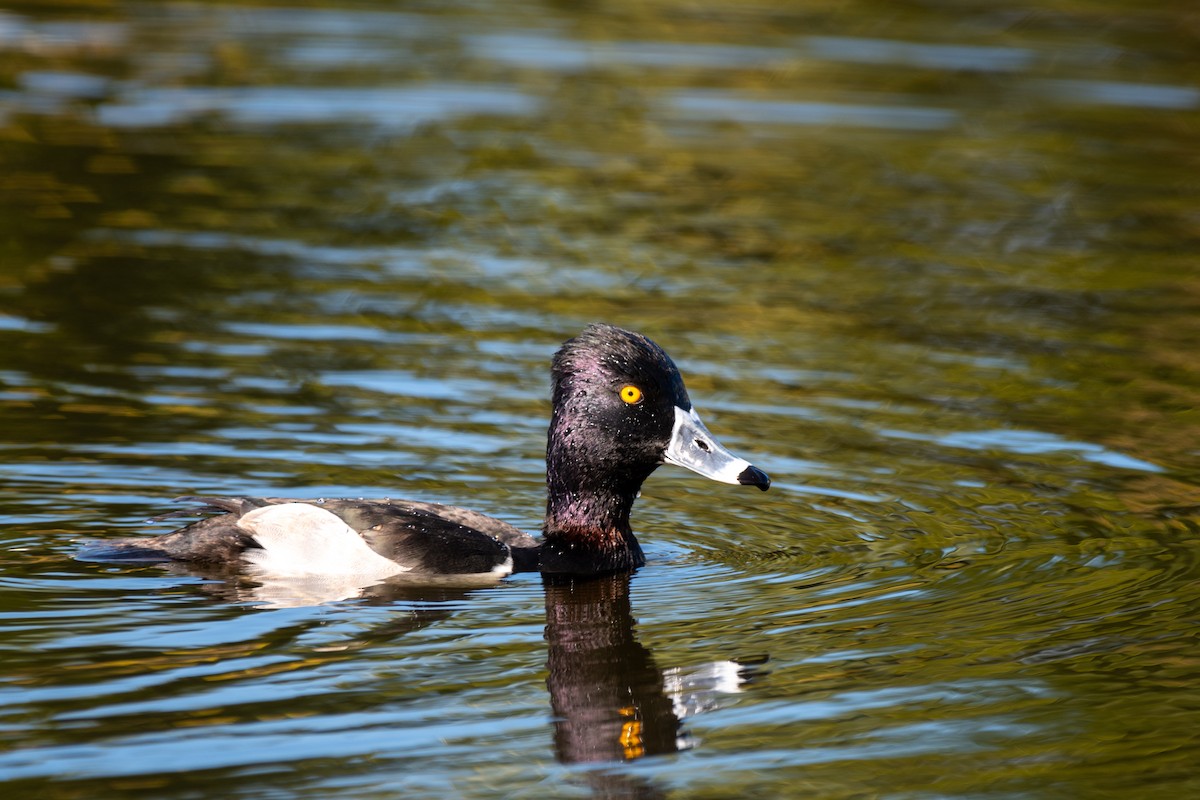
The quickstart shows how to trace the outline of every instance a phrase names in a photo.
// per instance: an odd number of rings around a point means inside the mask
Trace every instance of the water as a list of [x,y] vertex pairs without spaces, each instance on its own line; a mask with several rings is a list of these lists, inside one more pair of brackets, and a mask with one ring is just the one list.
[[[1200,115],[1194,19],[1184,7],[1103,3],[895,5],[862,1],[845,4],[308,4],[8,2],[0,13],[0,456],[3,570],[0,576],[0,777],[7,797],[467,797],[1178,798],[1200,791],[1196,551],[1200,513],[1196,130]],[[468,504],[532,531],[540,524],[549,357],[558,343],[595,319],[646,331],[673,354],[710,429],[775,479],[769,494],[709,483],[666,466],[648,482],[633,517],[650,563],[636,574],[564,588],[521,574],[489,589],[377,589],[345,601],[290,605],[239,575],[75,562],[79,541],[167,529],[144,521],[184,493],[407,497]]]

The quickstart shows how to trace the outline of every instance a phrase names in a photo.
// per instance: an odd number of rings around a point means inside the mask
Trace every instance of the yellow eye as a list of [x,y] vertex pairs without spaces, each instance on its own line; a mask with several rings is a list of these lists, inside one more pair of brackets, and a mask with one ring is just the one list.
[[644,398],[643,392],[637,387],[633,385],[626,385],[621,388],[619,393],[622,400],[627,404],[634,405],[641,403]]

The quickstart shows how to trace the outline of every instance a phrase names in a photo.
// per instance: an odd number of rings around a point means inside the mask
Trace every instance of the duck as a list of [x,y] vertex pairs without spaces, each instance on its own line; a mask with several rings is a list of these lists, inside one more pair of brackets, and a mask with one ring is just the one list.
[[645,555],[631,527],[630,512],[644,482],[663,463],[676,465],[718,482],[769,489],[769,475],[726,449],[708,430],[690,401],[680,370],[661,347],[642,334],[608,324],[592,324],[562,344],[551,360],[552,410],[547,436],[545,517],[540,540],[506,522],[467,508],[413,500],[320,499],[302,500],[274,497],[181,496],[188,508],[154,517],[155,521],[189,514],[202,517],[171,533],[94,542],[78,557],[91,561],[181,562],[198,566],[250,565],[256,575],[353,576],[359,584],[390,580],[499,579],[516,572],[538,571],[546,575],[585,576],[635,570],[645,564]]

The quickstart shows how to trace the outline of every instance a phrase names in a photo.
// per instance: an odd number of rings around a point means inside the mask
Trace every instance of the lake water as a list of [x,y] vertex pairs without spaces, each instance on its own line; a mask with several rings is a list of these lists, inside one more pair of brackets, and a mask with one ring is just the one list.
[[[1200,28],[1188,3],[1076,2],[614,3],[158,2],[7,0],[0,16],[0,786],[9,798],[571,798],[575,797],[1176,798],[1200,795],[1200,146]],[[74,561],[81,541],[170,529],[147,521],[185,493],[404,497],[469,505],[536,532],[541,522],[549,357],[561,341],[598,319],[647,332],[674,356],[711,431],[774,478],[767,495],[664,467],[647,482],[633,518],[650,563],[633,575],[555,587],[528,573],[476,590],[375,588],[354,599],[298,604],[238,575]]]

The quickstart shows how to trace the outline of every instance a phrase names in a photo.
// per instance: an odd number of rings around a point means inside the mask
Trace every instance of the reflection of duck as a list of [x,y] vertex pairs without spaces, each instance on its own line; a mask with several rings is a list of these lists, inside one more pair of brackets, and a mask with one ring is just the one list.
[[546,582],[547,683],[555,716],[555,746],[560,760],[569,763],[629,760],[643,756],[677,751],[680,719],[664,689],[664,679],[650,652],[636,639],[629,595],[629,575],[625,573],[581,581]]
[[[630,600],[630,573],[620,573],[585,579],[545,578],[546,605],[547,685],[554,714],[554,738],[557,757],[565,763],[625,762],[644,757],[675,752],[694,743],[681,728],[686,717],[718,707],[758,674],[765,657],[748,662],[723,661],[686,668],[659,669],[651,652],[637,638]],[[609,771],[587,772],[589,782],[612,789],[608,784],[633,781],[620,792],[596,792],[603,796],[660,796],[650,785],[638,786],[636,779]]]
[[677,367],[660,347],[640,334],[605,325],[592,325],[562,346],[553,359],[553,406],[547,446],[547,508],[542,543],[506,523],[467,509],[413,501],[318,500],[300,501],[275,498],[188,498],[202,505],[198,513],[222,511],[167,535],[94,543],[79,556],[94,560],[180,561],[201,564],[250,562],[259,576],[316,576],[336,582],[343,577],[360,587],[386,579],[490,581],[516,570],[539,570],[546,573],[591,574],[636,568],[645,562],[629,521],[631,507],[645,479],[664,461],[686,467],[717,481],[769,487],[767,474],[731,454],[709,433],[693,409]]

